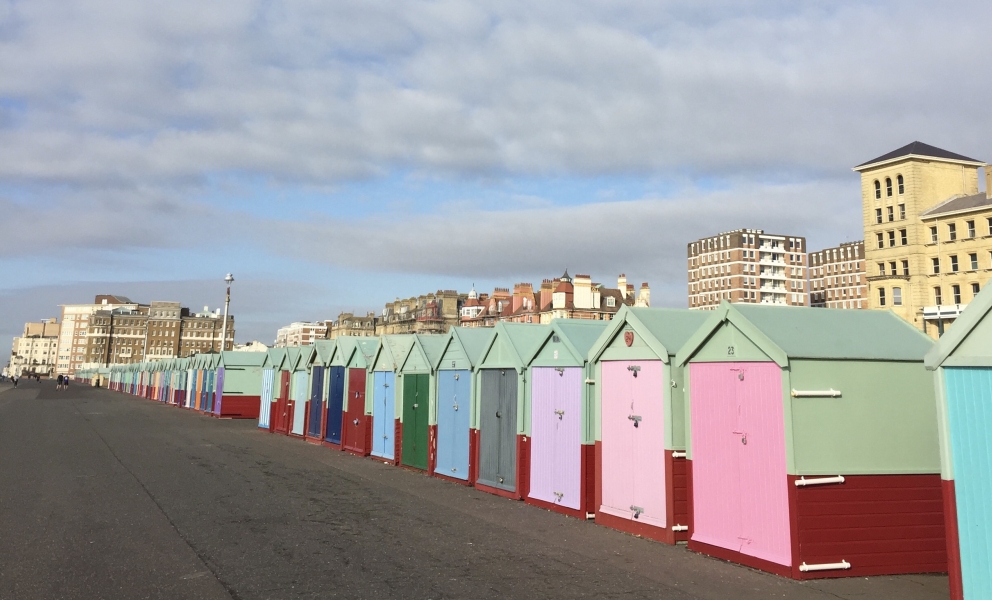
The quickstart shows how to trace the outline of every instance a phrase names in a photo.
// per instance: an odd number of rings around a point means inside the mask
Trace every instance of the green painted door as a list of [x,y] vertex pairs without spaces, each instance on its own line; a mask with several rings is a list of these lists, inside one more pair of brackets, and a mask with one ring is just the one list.
[[401,461],[404,465],[424,470],[428,469],[428,441],[429,389],[429,375],[425,374],[403,375],[403,407],[402,452]]

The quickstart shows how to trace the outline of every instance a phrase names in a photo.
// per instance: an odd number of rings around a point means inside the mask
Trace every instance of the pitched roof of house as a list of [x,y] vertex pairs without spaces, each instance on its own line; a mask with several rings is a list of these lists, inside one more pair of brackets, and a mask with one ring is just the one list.
[[988,207],[992,207],[992,199],[984,191],[978,194],[963,196],[956,196],[928,209],[920,214],[920,218],[932,217],[947,214]]
[[977,165],[985,164],[980,161],[917,141],[915,141],[902,147],[887,153],[854,167],[854,170],[860,170],[866,167],[890,161],[908,156],[915,156],[935,158],[952,161],[973,163]]

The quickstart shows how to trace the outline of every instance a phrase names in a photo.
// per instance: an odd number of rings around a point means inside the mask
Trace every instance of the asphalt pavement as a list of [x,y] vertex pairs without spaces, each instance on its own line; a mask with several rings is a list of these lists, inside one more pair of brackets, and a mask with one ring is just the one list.
[[16,390],[0,386],[0,599],[251,599],[312,598],[385,599],[510,598],[791,599],[804,600],[871,599],[932,600],[948,598],[947,577],[928,575],[843,579],[796,582],[646,540],[409,471],[258,430],[253,421],[221,420],[114,392],[73,384],[68,391],[56,391],[54,382],[21,382]]

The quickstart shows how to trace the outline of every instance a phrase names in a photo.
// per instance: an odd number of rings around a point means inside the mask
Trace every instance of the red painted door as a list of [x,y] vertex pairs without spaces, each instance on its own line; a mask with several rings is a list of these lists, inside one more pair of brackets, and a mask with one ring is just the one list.
[[347,405],[342,426],[343,439],[342,444],[343,448],[352,452],[364,455],[369,454],[367,427],[367,418],[365,414],[366,382],[367,374],[365,369],[351,367],[348,371],[348,390]]

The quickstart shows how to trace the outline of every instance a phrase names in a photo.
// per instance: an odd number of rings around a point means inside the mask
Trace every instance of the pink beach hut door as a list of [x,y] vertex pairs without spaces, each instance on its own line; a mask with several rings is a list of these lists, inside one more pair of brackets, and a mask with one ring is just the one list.
[[691,363],[690,368],[692,401],[691,410],[692,424],[693,540],[784,565],[791,565],[791,550],[782,399],[781,372],[776,363]]
[[604,513],[658,527],[666,527],[667,504],[665,483],[663,369],[661,361],[605,361],[601,364],[603,385],[602,396],[602,504],[599,509]]
[[581,481],[581,463],[580,408],[582,388],[581,368],[533,367],[532,373],[531,462],[530,489],[529,496],[534,499],[574,509],[580,509]]

